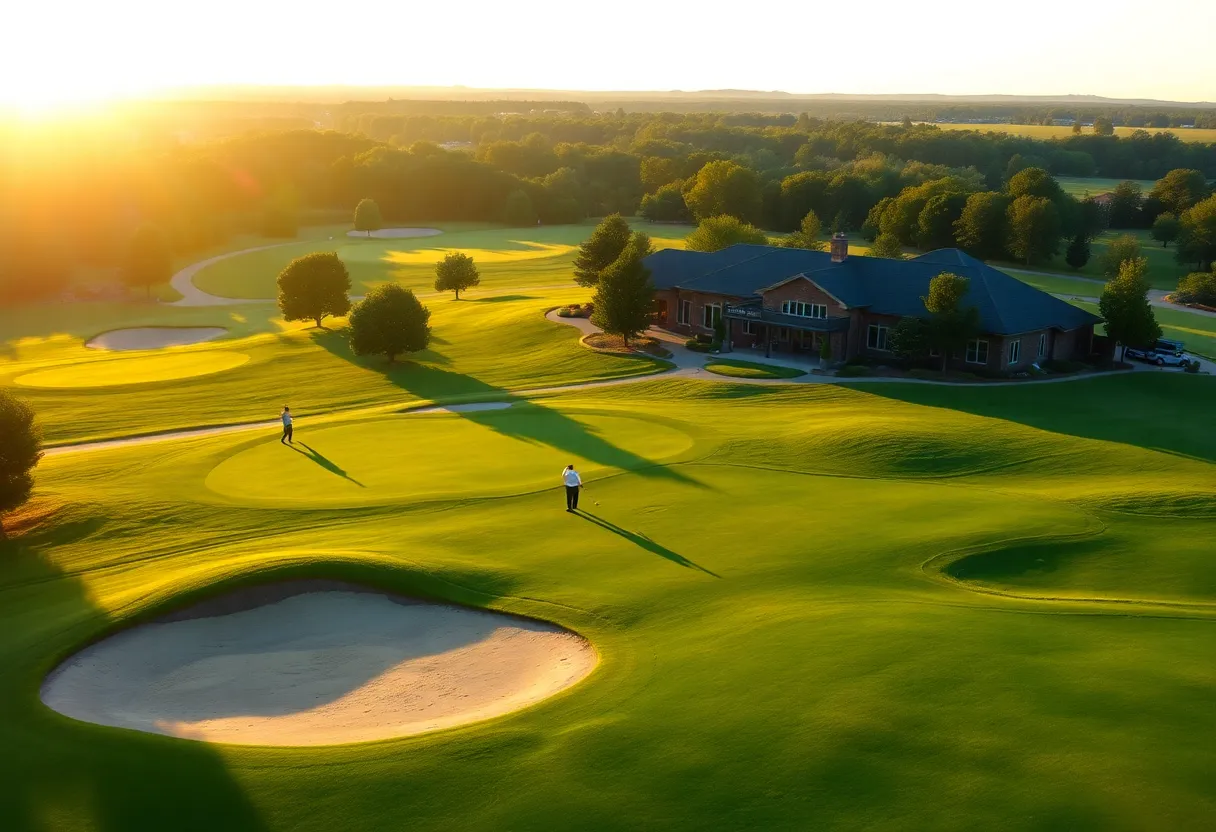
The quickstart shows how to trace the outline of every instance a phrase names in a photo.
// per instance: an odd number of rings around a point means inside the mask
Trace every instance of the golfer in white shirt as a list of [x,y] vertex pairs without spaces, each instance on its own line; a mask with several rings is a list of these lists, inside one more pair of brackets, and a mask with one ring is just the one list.
[[562,477],[566,492],[567,512],[574,512],[578,509],[579,492],[582,487],[582,483],[580,475],[575,470],[573,464],[566,466],[562,474]]

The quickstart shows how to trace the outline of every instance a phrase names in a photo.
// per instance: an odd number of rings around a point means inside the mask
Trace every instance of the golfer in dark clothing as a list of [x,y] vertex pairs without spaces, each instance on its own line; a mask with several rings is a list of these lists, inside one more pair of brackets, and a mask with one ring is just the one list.
[[281,418],[283,426],[283,432],[280,443],[284,444],[293,442],[293,419],[291,415],[289,407],[285,406],[282,411]]
[[565,468],[562,475],[566,493],[567,512],[574,512],[578,509],[579,492],[582,487],[581,477],[574,469],[572,464]]

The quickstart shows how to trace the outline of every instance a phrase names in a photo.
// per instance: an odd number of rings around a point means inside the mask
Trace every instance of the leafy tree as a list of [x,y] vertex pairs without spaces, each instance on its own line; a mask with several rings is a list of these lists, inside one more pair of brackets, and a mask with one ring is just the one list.
[[1010,200],[1006,195],[995,192],[982,192],[969,195],[961,215],[954,225],[955,238],[958,245],[976,257],[983,259],[997,259],[1005,256],[1008,233],[1008,211]]
[[315,252],[295,259],[280,273],[277,280],[278,290],[278,304],[284,319],[288,321],[300,321],[313,320],[318,328],[326,316],[342,316],[347,314],[351,307],[349,296],[351,281],[345,265],[335,252]]
[[1072,127],[1072,133],[1075,135],[1081,135],[1082,131],[1082,127],[1079,119],[1073,122]]
[[627,347],[630,340],[648,328],[654,304],[654,287],[643,259],[652,252],[650,238],[642,232],[635,232],[618,258],[602,274],[597,284],[591,321],[608,334],[620,336]]
[[1140,227],[1142,219],[1143,196],[1141,187],[1136,181],[1125,181],[1120,183],[1112,190],[1108,213],[1110,227],[1119,229]]
[[574,263],[574,280],[579,286],[590,287],[595,286],[603,270],[617,260],[630,241],[631,233],[627,222],[618,214],[613,214],[600,221],[588,239],[581,244]]
[[641,185],[647,193],[652,193],[667,185],[678,182],[681,178],[681,163],[679,159],[656,156],[649,156],[641,159],[640,170]]
[[969,196],[962,193],[937,194],[926,202],[918,217],[917,246],[923,250],[929,250],[954,247],[954,227],[965,209]]
[[1162,210],[1178,216],[1193,206],[1207,198],[1210,192],[1207,181],[1202,172],[1190,169],[1173,169],[1156,182],[1149,196],[1161,206]]
[[693,251],[712,252],[738,244],[767,245],[768,239],[761,230],[730,215],[709,217],[701,221],[696,229],[685,238],[685,248]]
[[1065,261],[1072,269],[1077,270],[1081,269],[1088,263],[1091,253],[1089,241],[1084,234],[1079,234],[1073,238],[1065,252]]
[[[27,501],[33,489],[33,470],[42,457],[41,444],[41,435],[32,407],[0,388],[0,520],[3,514],[19,507]],[[4,534],[0,524],[0,537]]]
[[686,222],[691,218],[678,183],[672,183],[661,187],[653,193],[646,194],[642,199],[639,212],[642,217],[652,222]]
[[755,172],[734,162],[726,161],[715,161],[707,164],[698,172],[690,187],[684,194],[685,201],[695,218],[699,220],[722,215],[730,215],[751,223],[760,217],[762,185]]
[[1212,196],[1188,209],[1180,215],[1180,229],[1176,246],[1176,257],[1179,263],[1197,263],[1200,271],[1210,269],[1216,259],[1216,196]]
[[1075,235],[1080,235],[1092,239],[1109,226],[1109,211],[1094,198],[1087,196],[1077,206],[1078,221],[1077,226],[1073,231]]
[[384,355],[391,364],[399,354],[421,351],[428,347],[431,336],[429,322],[430,312],[416,297],[412,291],[394,283],[387,283],[372,289],[362,301],[355,305],[350,314],[350,346],[356,355]]
[[124,276],[128,284],[135,287],[144,287],[149,298],[152,286],[167,282],[172,274],[172,263],[170,251],[163,235],[157,227],[150,225],[143,225],[136,232],[130,244]]
[[903,317],[890,329],[888,345],[892,353],[906,361],[919,361],[928,357],[932,345],[931,340],[931,327],[924,319],[913,317]]
[[449,252],[436,266],[436,277],[434,288],[436,292],[454,291],[456,300],[459,300],[460,292],[480,284],[480,276],[472,257],[460,252]]
[[883,197],[869,210],[861,228],[861,235],[867,242],[874,242],[881,232],[881,218],[894,201],[894,197]]
[[1047,170],[1039,167],[1030,167],[1020,171],[1010,179],[1007,188],[1009,196],[1014,200],[1023,196],[1043,197],[1056,202],[1062,197],[1063,191],[1058,183]]
[[965,348],[967,342],[976,337],[980,328],[980,316],[976,306],[964,304],[969,290],[969,278],[943,271],[930,281],[928,296],[921,298],[930,316],[927,326],[929,344],[942,352],[942,369],[946,368],[949,357],[956,351]]
[[376,231],[382,229],[382,220],[380,208],[377,202],[369,198],[364,198],[356,206],[354,217],[354,230],[366,232],[369,238],[372,231]]
[[1121,361],[1124,357],[1128,345],[1149,345],[1162,335],[1148,297],[1150,285],[1145,275],[1147,260],[1142,258],[1123,262],[1117,275],[1106,284],[1099,302],[1100,312],[1105,321],[1106,334],[1122,345]]
[[1174,298],[1185,303],[1193,303],[1208,306],[1216,306],[1216,271],[1192,273],[1181,279],[1174,294]]
[[1027,264],[1048,260],[1057,253],[1062,232],[1059,214],[1055,204],[1047,197],[1023,195],[1013,200],[1008,209],[1009,229],[1009,250],[1012,255]]
[[904,256],[900,241],[892,234],[878,234],[868,250],[868,256],[903,260]]
[[1142,255],[1140,241],[1134,235],[1122,235],[1108,243],[1106,249],[1096,258],[1101,273],[1109,279],[1117,275],[1120,271],[1122,264],[1127,261],[1139,259]]
[[826,250],[827,244],[819,239],[822,229],[819,217],[811,210],[802,220],[799,230],[780,240],[779,246],[789,248],[797,248],[816,251]]
[[538,218],[531,198],[527,192],[520,188],[508,194],[504,209],[504,219],[507,225],[514,227],[528,227],[537,225]]
[[1097,117],[1094,121],[1094,134],[1100,136],[1114,136],[1114,125],[1112,120],[1108,117]]
[[1151,236],[1162,243],[1163,247],[1168,247],[1169,243],[1178,238],[1181,230],[1181,224],[1179,220],[1174,214],[1166,212],[1158,215],[1154,221],[1151,230]]

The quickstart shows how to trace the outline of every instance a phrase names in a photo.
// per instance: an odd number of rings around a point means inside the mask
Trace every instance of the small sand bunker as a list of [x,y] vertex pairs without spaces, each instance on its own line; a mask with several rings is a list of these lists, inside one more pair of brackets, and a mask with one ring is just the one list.
[[475,403],[428,407],[415,409],[409,412],[416,413],[453,413],[486,411],[506,409],[512,406],[512,402],[484,402],[482,403]]
[[215,339],[226,334],[227,330],[220,327],[145,327],[109,331],[94,337],[84,344],[88,348],[120,351],[137,350],[151,350],[199,343]]
[[438,236],[443,233],[440,229],[429,228],[387,228],[369,232],[352,230],[347,232],[348,237],[380,239],[394,239]]
[[417,734],[495,717],[534,704],[585,678],[597,664],[596,652],[584,638],[554,625],[492,612],[412,600],[335,582],[296,581],[237,591],[112,636],[80,652],[53,671],[40,691],[44,703],[60,713],[90,722],[191,739],[247,745],[305,746],[359,742]]

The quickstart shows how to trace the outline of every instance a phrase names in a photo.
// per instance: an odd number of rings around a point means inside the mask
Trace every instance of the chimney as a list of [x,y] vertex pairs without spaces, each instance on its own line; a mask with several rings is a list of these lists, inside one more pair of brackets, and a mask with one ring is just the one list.
[[831,261],[834,263],[842,263],[847,259],[849,242],[847,235],[843,232],[838,232],[833,235],[830,243]]

